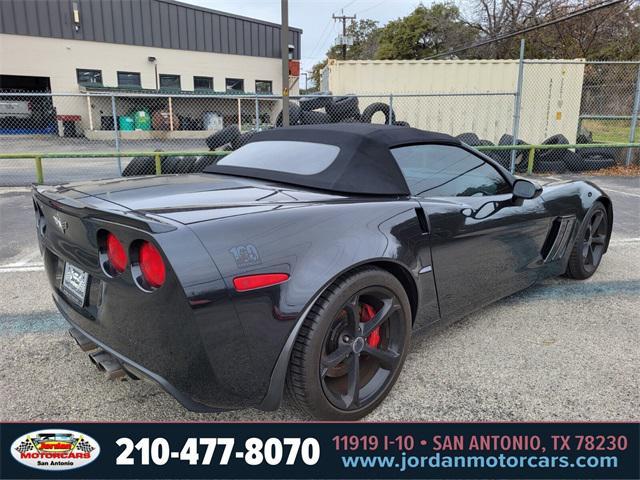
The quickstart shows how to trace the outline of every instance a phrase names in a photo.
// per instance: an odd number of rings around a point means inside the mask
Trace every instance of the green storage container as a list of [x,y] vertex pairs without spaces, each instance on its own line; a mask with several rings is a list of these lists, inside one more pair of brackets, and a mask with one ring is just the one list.
[[134,112],[133,116],[136,130],[142,130],[146,131],[151,130],[151,117],[148,111],[144,110]]
[[133,131],[135,126],[135,122],[133,117],[129,116],[120,116],[119,119],[119,129],[122,131]]

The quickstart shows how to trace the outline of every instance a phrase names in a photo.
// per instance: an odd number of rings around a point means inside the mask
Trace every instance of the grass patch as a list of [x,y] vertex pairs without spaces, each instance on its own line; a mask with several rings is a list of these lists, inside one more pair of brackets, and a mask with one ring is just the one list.
[[[584,119],[581,124],[585,128],[593,133],[593,141],[601,143],[625,143],[629,141],[630,125],[632,121],[623,119]],[[635,142],[640,142],[640,124],[636,130]]]

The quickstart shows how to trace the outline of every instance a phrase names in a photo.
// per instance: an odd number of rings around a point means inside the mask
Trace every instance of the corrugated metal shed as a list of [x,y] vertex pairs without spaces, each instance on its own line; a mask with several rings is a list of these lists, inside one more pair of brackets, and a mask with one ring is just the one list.
[[[398,120],[406,121],[418,128],[439,131],[455,135],[469,131],[477,133],[481,138],[497,142],[504,133],[512,131],[514,95],[488,95],[499,93],[515,93],[518,71],[518,60],[455,60],[433,61],[392,60],[386,61],[339,61],[331,60],[323,75],[323,85],[335,95],[354,94],[375,94],[381,97],[360,100],[361,111],[367,104],[379,101],[389,102],[389,94],[416,94],[416,96],[394,98],[393,105]],[[549,60],[540,62],[530,61],[525,65],[520,130],[520,137],[531,143],[537,143],[554,134],[563,133],[572,143],[576,138],[584,72],[584,61]],[[438,94],[460,94],[447,96]],[[484,95],[467,95],[463,94],[488,94]]]
[[[226,13],[170,0],[111,0],[105,1],[83,0],[0,0],[0,33],[103,42],[121,44],[276,58],[280,58],[280,25],[272,23]],[[301,29],[290,28],[289,43],[295,47],[294,57],[300,59]],[[73,14],[74,2],[78,7],[80,22],[75,26]]]

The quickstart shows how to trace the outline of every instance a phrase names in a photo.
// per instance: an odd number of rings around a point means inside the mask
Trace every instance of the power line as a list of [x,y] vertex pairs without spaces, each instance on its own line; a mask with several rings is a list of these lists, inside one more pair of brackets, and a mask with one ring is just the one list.
[[359,0],[353,0],[351,1],[342,7],[342,10],[346,9],[357,1]]
[[357,12],[356,13],[356,14],[360,14],[362,13],[373,9],[376,8],[386,2],[388,0],[383,0],[378,3],[377,3],[372,6],[366,8]]
[[424,58],[427,60],[455,54],[507,39],[514,37],[549,26],[583,15],[627,1],[628,0],[615,0],[602,3],[574,11],[570,14],[538,24],[505,34],[486,40],[458,48]]
[[323,42],[325,37],[325,34],[331,25],[331,19],[329,19],[326,24],[325,27],[322,31],[322,32],[318,38],[318,41],[311,51],[312,52],[310,56],[312,58],[315,56],[316,52]]

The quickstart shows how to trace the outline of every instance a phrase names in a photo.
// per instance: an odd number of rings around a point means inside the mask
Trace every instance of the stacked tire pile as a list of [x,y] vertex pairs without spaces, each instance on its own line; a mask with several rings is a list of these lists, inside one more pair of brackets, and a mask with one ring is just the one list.
[[[343,96],[318,95],[300,98],[299,103],[289,102],[289,125],[305,125],[335,123],[371,123],[376,113],[383,113],[385,120],[385,124],[408,126],[407,122],[398,122],[394,113],[388,104],[381,102],[375,102],[360,110],[358,97],[353,95]],[[282,111],[276,119],[276,127],[282,126]]]
[[[396,120],[396,115],[387,103],[375,102],[360,110],[358,97],[353,95],[344,96],[316,95],[301,98],[299,102],[289,102],[289,125],[305,125],[335,123],[372,123],[375,114],[381,113],[384,117],[385,124],[392,124],[398,126],[410,126],[407,122]],[[245,145],[255,132],[241,132],[236,125],[230,125],[206,138],[206,144],[209,150],[233,151]],[[163,174],[181,173],[195,173],[202,172],[204,168],[216,161],[217,157],[213,156],[173,156],[161,158],[161,168]],[[151,157],[135,157],[123,171],[122,176],[150,175],[155,174],[155,159]],[[282,127],[282,110],[276,118],[275,127]]]
[[[161,157],[161,172],[164,174],[178,174],[191,173],[202,170],[205,166],[209,164],[212,157],[182,156],[168,156],[166,157]],[[123,169],[122,176],[131,176],[152,175],[156,173],[155,157],[134,157],[128,165]]]
[[[593,146],[571,150],[567,148],[540,148],[535,150],[533,169],[533,173],[563,173],[567,171],[577,172],[598,170],[615,166],[616,149],[609,147],[600,147],[592,141],[592,137],[586,133],[577,136],[577,144],[588,144]],[[506,168],[510,168],[511,150],[486,150],[485,153]],[[493,146],[492,141],[482,140],[474,133],[468,132],[457,136],[458,139],[470,146]],[[527,171],[529,150],[516,150],[516,172],[522,173]],[[541,145],[569,145],[570,143],[564,135],[559,134],[548,137]],[[530,145],[519,138],[515,143],[512,136],[508,134],[503,134],[498,143],[499,146],[514,145]]]

